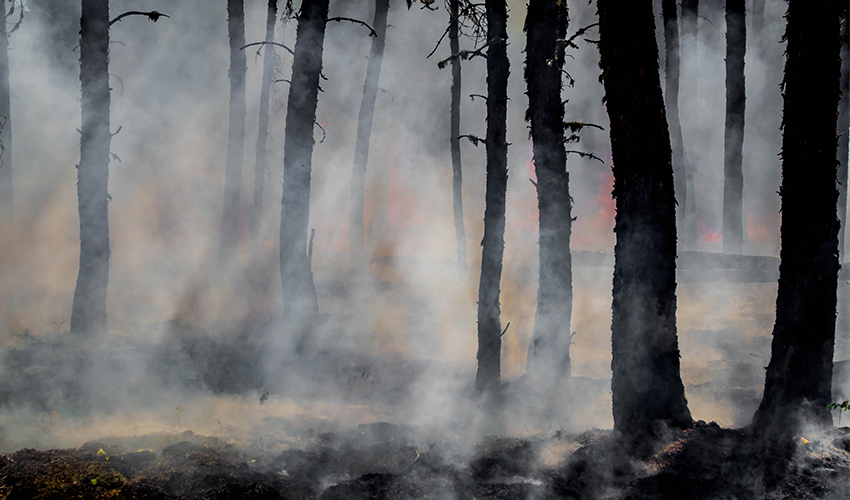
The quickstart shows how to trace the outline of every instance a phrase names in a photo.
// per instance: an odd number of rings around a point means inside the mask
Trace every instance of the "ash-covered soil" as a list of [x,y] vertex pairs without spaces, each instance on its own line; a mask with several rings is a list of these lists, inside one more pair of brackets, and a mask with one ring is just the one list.
[[107,438],[89,442],[76,449],[40,451],[25,449],[0,457],[0,499],[277,499],[572,499],[850,499],[850,427],[798,440],[789,461],[765,455],[765,446],[748,433],[699,422],[693,430],[671,434],[658,450],[643,460],[629,458],[610,431],[590,431],[576,435],[555,432],[532,438],[487,438],[475,443],[466,443],[462,432],[439,439],[422,439],[413,428],[385,423],[365,424],[344,432],[316,434],[308,430],[298,444],[283,450],[265,451],[262,442],[238,443],[188,432],[127,438]]

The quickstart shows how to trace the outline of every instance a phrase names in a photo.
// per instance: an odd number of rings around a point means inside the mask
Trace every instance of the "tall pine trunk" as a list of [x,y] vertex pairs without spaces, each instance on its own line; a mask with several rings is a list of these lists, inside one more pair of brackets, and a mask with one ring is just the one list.
[[315,121],[323,53],[323,45],[330,0],[304,0],[299,14],[285,129],[284,162],[280,241],[280,263],[285,319],[296,329],[305,331],[318,312],[318,304],[307,246],[307,232],[309,221],[312,161],[313,147],[315,143],[313,132]]
[[547,0],[529,0],[525,29],[527,34],[525,79],[527,83],[529,106],[526,118],[530,123],[536,177],[539,214],[539,285],[534,329],[529,349],[527,372],[535,379],[536,385],[547,385],[570,378],[570,325],[572,306],[572,266],[570,250],[571,224],[571,205],[564,139],[564,106],[561,95],[565,46],[557,40],[565,40],[568,23],[568,12],[566,1],[560,4]]
[[507,55],[507,6],[505,0],[485,0],[487,24],[487,38],[489,45],[487,57],[487,89],[486,182],[484,231],[478,305],[478,341],[476,389],[479,393],[489,389],[497,389],[500,382],[501,333],[500,310],[500,286],[504,249],[504,242],[507,178],[507,87],[509,72],[509,61]]
[[848,176],[848,147],[850,140],[848,129],[850,125],[850,30],[848,14],[849,6],[845,3],[841,9],[841,59],[842,63],[841,70],[841,98],[839,107],[838,126],[839,141],[838,146],[838,152],[839,168],[838,173],[839,189],[838,212],[841,223],[838,239],[839,249],[839,262],[846,262],[846,228],[848,220],[847,209],[848,184],[850,180]]
[[372,37],[372,42],[358,121],[350,195],[349,232],[350,260],[352,269],[361,269],[365,262],[365,244],[364,206],[366,175],[373,119],[384,50],[386,35],[389,0],[376,0],[373,28],[378,36]]
[[[251,214],[250,233],[252,245],[255,251],[259,250],[261,243],[260,239],[261,235],[264,185],[264,181],[267,164],[267,154],[266,145],[268,134],[271,86],[274,75],[277,58],[274,45],[269,43],[264,46],[264,58],[259,113],[259,121],[257,142],[255,150],[255,159],[253,205]],[[268,0],[265,42],[274,42],[274,34],[278,10],[277,5],[279,0]]]
[[108,184],[111,136],[110,129],[110,96],[108,62],[109,32],[109,0],[82,0],[80,50],[81,110],[82,115],[81,134],[81,157],[78,167],[78,198],[80,229],[80,267],[73,300],[70,324],[71,332],[77,334],[98,334],[107,332],[106,304],[110,254],[108,220]]
[[[457,259],[458,269],[461,276],[466,276],[468,267],[467,260],[467,250],[463,210],[462,171],[460,144],[460,112],[461,90],[461,62],[459,57],[453,57],[451,61],[452,80],[451,89],[450,143],[452,166],[452,186],[453,212],[457,246]],[[452,55],[459,53],[459,5],[462,0],[449,0],[450,12],[449,28],[450,50]]]
[[679,112],[680,52],[680,40],[677,8],[678,2],[674,0],[662,0],[662,14],[664,30],[666,67],[665,76],[665,103],[670,131],[673,170],[674,174],[674,190],[677,203],[677,229],[683,233],[687,232],[686,212],[688,193],[688,182],[685,159],[685,154]]
[[0,0],[0,8],[4,21],[0,25],[0,216],[8,223],[12,223],[13,208],[12,124],[10,102],[10,74],[8,52],[9,48],[8,43],[7,25],[5,21],[6,12],[6,0]]
[[[681,60],[685,62],[680,65],[680,74],[688,75],[686,81],[692,82],[693,105],[688,107],[690,114],[683,119],[687,124],[695,124],[698,120],[698,106],[697,102],[698,94],[698,16],[699,0],[682,0],[681,7],[681,52]],[[686,195],[684,201],[684,212],[682,242],[682,247],[686,249],[695,250],[698,243],[695,174],[696,167],[693,161],[687,154],[683,154],[685,165],[686,187]],[[680,124],[682,119],[680,112]]]
[[676,323],[676,223],[671,150],[658,69],[658,51],[656,43],[651,0],[620,2],[613,0],[599,0],[600,48],[607,107],[610,120],[616,207],[615,225],[616,241],[613,285],[612,354],[612,398],[615,430],[636,441],[654,433],[659,422],[681,427],[692,425],[681,378]]
[[746,48],[745,0],[726,0],[726,107],[725,130],[724,174],[723,221],[722,231],[723,239],[723,252],[729,254],[741,254],[743,250],[743,153],[745,106],[745,87],[744,64]]
[[242,164],[243,160],[246,113],[246,91],[245,84],[247,68],[246,53],[241,49],[245,44],[244,5],[243,0],[227,0],[228,30],[230,46],[230,68],[229,72],[230,88],[229,123],[228,142],[221,229],[220,252],[223,258],[228,259],[232,257],[238,243],[238,234]]
[[836,36],[840,7],[836,0],[826,1],[816,6],[803,0],[789,0],[785,38],[787,42],[783,100],[782,182],[780,192],[782,206],[780,272],[770,363],[767,368],[763,398],[752,422],[757,429],[780,430],[793,434],[805,420],[831,425],[831,416],[825,405],[830,404],[835,333],[838,273],[839,269],[837,239],[839,225],[836,215],[837,194],[836,181],[836,114],[839,97],[840,74],[839,41]]

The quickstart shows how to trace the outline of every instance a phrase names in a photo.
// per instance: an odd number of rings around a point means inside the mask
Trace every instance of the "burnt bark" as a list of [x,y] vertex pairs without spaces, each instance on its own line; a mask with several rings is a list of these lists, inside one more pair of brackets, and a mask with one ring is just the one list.
[[238,243],[238,230],[240,206],[241,176],[244,151],[244,143],[246,112],[246,90],[245,85],[247,69],[246,53],[241,49],[245,44],[244,7],[243,0],[228,0],[227,4],[230,53],[230,68],[229,72],[230,88],[228,141],[221,228],[220,253],[223,258],[228,259],[232,257]]
[[[264,55],[262,81],[259,111],[259,119],[257,143],[255,150],[254,187],[250,227],[251,242],[255,250],[259,249],[262,224],[263,199],[265,174],[267,165],[267,154],[266,145],[268,133],[271,88],[278,59],[273,43],[267,43],[264,47]],[[265,42],[274,42],[274,34],[278,9],[278,0],[268,0]]]
[[108,219],[108,183],[111,139],[110,126],[110,96],[108,62],[109,30],[109,0],[83,0],[80,22],[81,138],[81,158],[77,167],[78,179],[77,183],[80,230],[80,261],[79,272],[73,299],[70,326],[70,331],[75,334],[96,334],[105,333],[107,329],[106,303],[110,254]]
[[722,228],[723,242],[723,252],[730,254],[741,254],[743,250],[743,172],[742,168],[745,112],[745,87],[744,64],[746,48],[745,0],[726,0],[726,111],[725,122],[723,224]]
[[509,61],[507,55],[507,6],[505,0],[486,0],[485,4],[487,23],[487,40],[491,43],[487,55],[487,87],[486,184],[484,230],[478,304],[478,341],[476,389],[479,393],[488,390],[496,389],[500,381],[501,339],[500,304],[500,286],[503,260],[507,180],[507,85],[509,73]]
[[615,430],[636,442],[654,433],[660,422],[679,427],[692,425],[681,378],[676,323],[676,234],[675,205],[670,141],[661,89],[651,0],[643,0],[623,3],[610,0],[599,0],[600,48],[607,107],[610,120],[616,207],[615,228],[616,236],[612,313],[612,399]]
[[376,0],[374,20],[372,26],[377,35],[372,40],[358,122],[350,194],[349,233],[350,261],[352,268],[361,268],[364,264],[365,236],[364,211],[365,185],[372,126],[386,37],[389,0]]
[[814,4],[801,0],[789,0],[785,38],[787,43],[783,98],[782,182],[780,192],[782,206],[780,270],[770,363],[767,368],[763,398],[753,420],[756,429],[781,430],[792,435],[804,421],[831,425],[831,416],[825,406],[830,403],[837,299],[837,282],[839,269],[837,239],[839,225],[836,215],[837,194],[836,181],[836,113],[839,100],[840,63],[839,58],[839,41],[836,36],[840,4],[835,0]]
[[12,152],[12,124],[10,102],[10,74],[8,52],[9,48],[6,19],[6,0],[0,0],[0,9],[4,22],[0,23],[0,216],[8,223],[12,223],[13,211],[13,175]]
[[841,9],[841,99],[839,105],[838,128],[838,156],[839,164],[838,175],[839,189],[838,212],[841,223],[838,236],[839,252],[839,262],[846,262],[846,228],[848,220],[847,213],[847,199],[849,178],[848,177],[848,146],[850,142],[848,135],[848,129],[850,125],[850,30],[848,14],[849,7],[845,4]]
[[535,386],[563,381],[570,377],[570,324],[572,308],[572,263],[570,251],[571,223],[571,202],[569,188],[569,174],[566,168],[564,105],[561,96],[565,45],[557,41],[565,39],[569,20],[566,2],[557,3],[547,0],[529,0],[525,27],[527,35],[525,76],[529,103],[526,119],[530,124],[533,149],[539,212],[539,280],[535,323],[528,354],[527,372],[537,382]]
[[[468,268],[467,257],[467,250],[463,209],[462,182],[462,168],[460,144],[460,112],[461,90],[461,63],[460,58],[452,58],[451,63],[452,80],[451,89],[450,134],[450,143],[452,166],[452,189],[453,213],[457,246],[457,257],[458,269],[461,276],[465,276]],[[450,50],[452,55],[460,53],[459,42],[459,5],[462,0],[449,0],[450,15],[449,28]]]
[[664,95],[670,133],[674,179],[674,189],[677,202],[677,229],[684,233],[686,229],[686,212],[688,192],[687,187],[687,176],[683,138],[679,114],[680,53],[680,42],[677,0],[662,0],[662,16],[664,29],[665,51],[665,91]]
[[[698,95],[698,22],[699,0],[681,0],[681,20],[680,24],[681,32],[681,60],[685,62],[680,67],[682,73],[686,73],[692,83],[692,88],[695,95],[693,100],[695,104],[688,107],[691,116],[687,116],[684,120],[688,123],[693,124],[698,120],[698,105],[696,104]],[[686,193],[684,200],[684,213],[681,238],[683,249],[697,249],[697,220],[696,209],[695,166],[691,158],[683,151],[683,158],[685,163]],[[680,124],[682,119],[680,112]]]
[[280,267],[284,306],[284,315],[293,327],[302,330],[308,328],[318,312],[318,304],[307,247],[311,183],[312,155],[315,142],[313,134],[322,64],[324,37],[329,7],[329,0],[304,0],[299,13],[285,128],[283,187],[280,238]]

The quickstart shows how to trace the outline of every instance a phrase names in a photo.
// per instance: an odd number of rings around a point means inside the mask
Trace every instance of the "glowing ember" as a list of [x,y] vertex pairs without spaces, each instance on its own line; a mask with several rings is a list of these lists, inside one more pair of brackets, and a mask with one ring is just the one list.
[[697,221],[698,240],[700,244],[707,244],[722,243],[722,234],[718,231],[712,227]]

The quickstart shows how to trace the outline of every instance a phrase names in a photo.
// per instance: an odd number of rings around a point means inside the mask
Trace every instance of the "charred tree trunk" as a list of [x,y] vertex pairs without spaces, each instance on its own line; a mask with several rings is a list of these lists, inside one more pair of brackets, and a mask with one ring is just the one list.
[[525,78],[528,90],[529,106],[526,118],[530,123],[537,187],[539,214],[539,282],[535,323],[528,355],[527,371],[537,382],[536,386],[545,381],[549,384],[570,378],[570,326],[572,306],[572,264],[570,250],[571,224],[571,203],[564,140],[564,105],[561,98],[563,65],[565,46],[557,40],[565,40],[568,23],[568,11],[566,2],[556,3],[549,0],[529,0],[526,22],[527,37]]
[[[698,14],[699,0],[682,0],[681,7],[681,59],[688,62],[680,66],[682,72],[687,74],[693,83],[693,93],[698,94],[698,58]],[[681,235],[683,248],[690,249],[697,249],[697,216],[696,211],[695,166],[692,160],[687,154],[683,153],[685,165],[686,187],[686,194],[684,202],[683,234]],[[687,117],[687,123],[694,123],[698,118],[696,114],[698,107],[695,98],[691,116]],[[680,113],[680,124],[682,118]]]
[[361,105],[359,113],[350,196],[349,233],[350,259],[352,269],[360,269],[364,264],[365,237],[364,214],[364,204],[366,175],[375,103],[377,95],[385,43],[389,5],[389,0],[376,0],[373,28],[377,34],[372,41]]
[[293,327],[302,330],[308,328],[318,312],[318,304],[307,247],[307,233],[309,218],[312,160],[313,147],[315,142],[313,134],[322,64],[324,36],[328,16],[329,0],[304,0],[299,14],[285,129],[283,187],[280,238],[280,267],[284,305],[284,315]]
[[507,55],[507,6],[505,0],[486,0],[487,36],[489,45],[487,57],[487,93],[486,180],[484,231],[478,306],[478,343],[476,389],[479,393],[489,389],[496,389],[500,381],[501,332],[500,311],[500,286],[504,248],[505,217],[507,181],[507,143],[506,139],[507,99],[507,87],[509,72],[509,61]]
[[228,31],[230,43],[230,68],[229,72],[230,86],[229,125],[227,160],[226,166],[221,231],[220,255],[227,260],[232,257],[238,243],[238,230],[240,206],[241,176],[243,157],[246,114],[246,95],[245,84],[247,68],[246,53],[241,49],[245,44],[244,7],[243,0],[227,0],[228,20]]
[[[455,56],[451,61],[452,78],[451,91],[450,143],[453,181],[452,185],[453,203],[453,212],[457,246],[457,257],[458,269],[461,276],[466,276],[468,267],[467,260],[467,252],[463,208],[462,183],[462,169],[460,145],[460,111],[461,89],[461,59]],[[456,54],[460,53],[459,42],[459,5],[461,0],[450,0],[449,38],[451,54]]]
[[0,11],[3,17],[3,21],[0,25],[0,215],[6,222],[11,223],[13,215],[12,126],[10,103],[10,76],[8,52],[9,48],[6,22],[6,0],[0,0]]
[[789,0],[785,38],[787,42],[783,100],[782,182],[780,192],[782,205],[780,273],[770,362],[767,368],[764,395],[753,422],[756,429],[781,430],[792,435],[805,420],[831,425],[831,417],[825,405],[830,404],[837,300],[838,257],[837,238],[839,226],[836,216],[837,193],[836,184],[836,112],[839,99],[840,64],[836,25],[839,15],[839,3],[834,0],[815,5],[803,0]]
[[109,32],[109,0],[82,0],[80,40],[81,123],[81,158],[78,167],[78,198],[80,229],[80,267],[73,300],[70,324],[71,332],[77,334],[96,334],[105,333],[107,329],[106,305],[110,252],[108,221],[108,183],[111,137],[110,128],[110,96],[108,62]]
[[850,30],[848,14],[848,7],[846,3],[841,9],[841,59],[842,63],[841,70],[841,98],[839,107],[838,126],[839,141],[838,146],[838,152],[839,168],[838,173],[839,189],[838,212],[841,223],[838,237],[839,251],[839,262],[846,262],[846,228],[848,220],[847,211],[847,199],[849,178],[848,177],[848,146],[850,142],[848,135],[848,129],[850,125]]
[[679,26],[676,0],[662,0],[662,15],[664,28],[666,68],[665,75],[665,103],[670,131],[675,196],[677,201],[677,227],[682,233],[686,232],[686,211],[688,194],[688,188],[684,146],[679,115],[680,48]]
[[746,48],[745,0],[726,0],[726,97],[724,177],[723,220],[722,232],[723,238],[723,252],[729,254],[741,254],[743,250],[743,153],[745,106],[745,87],[744,64]]
[[[264,182],[267,160],[266,144],[268,135],[268,131],[271,87],[277,61],[277,57],[274,47],[271,43],[267,43],[264,47],[265,52],[264,57],[259,113],[259,122],[257,142],[255,152],[255,157],[253,205],[251,214],[250,233],[252,245],[256,251],[260,246],[260,239],[262,224],[262,218]],[[266,34],[265,38],[266,42],[274,42],[274,34],[278,9],[278,0],[269,0],[267,10]]]
[[607,107],[610,120],[616,209],[615,232],[617,236],[613,284],[612,359],[612,398],[615,429],[628,438],[638,440],[652,434],[659,421],[683,428],[692,424],[681,379],[676,323],[676,241],[675,206],[670,142],[660,84],[652,5],[650,0],[620,3],[613,0],[599,0],[600,48]]

